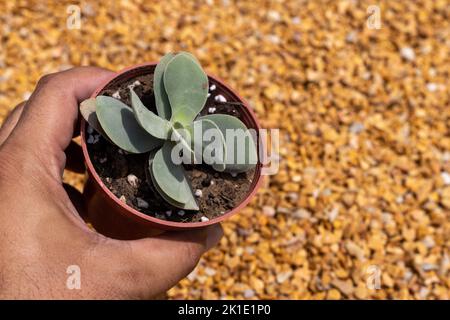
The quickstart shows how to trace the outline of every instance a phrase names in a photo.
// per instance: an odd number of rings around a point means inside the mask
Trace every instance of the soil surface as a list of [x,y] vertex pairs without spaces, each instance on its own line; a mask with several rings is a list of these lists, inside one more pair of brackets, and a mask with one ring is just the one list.
[[[255,173],[255,169],[233,176],[228,173],[217,172],[207,165],[185,166],[187,177],[196,195],[200,211],[184,211],[170,205],[161,198],[147,178],[148,153],[142,154],[127,154],[88,127],[88,135],[92,135],[94,139],[90,139],[93,143],[87,144],[90,157],[95,169],[105,185],[122,201],[137,210],[160,219],[183,222],[196,222],[217,217],[231,210],[244,200],[250,189]],[[139,76],[121,83],[112,83],[99,94],[116,97],[130,106],[129,88],[130,84],[148,109],[156,113],[153,92],[153,74]],[[238,102],[219,102],[216,97],[220,92],[212,86],[209,97],[200,115],[215,113],[229,114],[240,118],[239,109],[243,106]]]

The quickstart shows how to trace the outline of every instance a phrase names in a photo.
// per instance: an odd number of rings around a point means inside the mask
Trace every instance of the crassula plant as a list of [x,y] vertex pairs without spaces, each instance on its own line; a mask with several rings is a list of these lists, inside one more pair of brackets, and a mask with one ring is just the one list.
[[154,70],[153,88],[157,115],[145,106],[130,86],[131,107],[116,98],[101,95],[84,101],[79,107],[84,118],[98,133],[121,149],[129,153],[149,153],[148,168],[148,181],[166,202],[175,207],[187,210],[199,210],[193,191],[186,176],[183,164],[194,165],[204,163],[211,166],[215,171],[228,172],[233,175],[250,170],[257,163],[257,152],[255,137],[239,119],[230,115],[218,114],[199,115],[207,100],[209,84],[207,75],[202,69],[197,59],[187,52],[169,53],[162,58]]

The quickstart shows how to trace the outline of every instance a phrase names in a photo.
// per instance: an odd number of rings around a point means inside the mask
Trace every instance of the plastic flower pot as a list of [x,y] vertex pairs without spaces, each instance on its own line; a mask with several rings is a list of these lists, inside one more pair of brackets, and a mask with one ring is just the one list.
[[[239,212],[254,196],[262,182],[261,170],[263,166],[259,160],[255,169],[255,175],[248,193],[242,202],[234,208],[220,216],[205,222],[178,222],[162,220],[143,213],[129,206],[117,198],[104,184],[95,170],[90,158],[86,142],[86,122],[82,118],[81,123],[81,143],[87,169],[87,179],[84,189],[88,220],[97,231],[109,237],[120,239],[137,239],[154,235],[166,230],[185,230],[204,227],[218,223]],[[215,84],[217,88],[215,92],[222,95],[229,101],[242,102],[241,119],[249,129],[254,129],[258,132],[260,127],[256,118],[246,101],[222,81],[216,77],[208,75],[210,85]],[[110,84],[123,82],[141,75],[152,74],[157,63],[146,63],[127,68],[113,76],[95,90],[91,97],[95,97]]]

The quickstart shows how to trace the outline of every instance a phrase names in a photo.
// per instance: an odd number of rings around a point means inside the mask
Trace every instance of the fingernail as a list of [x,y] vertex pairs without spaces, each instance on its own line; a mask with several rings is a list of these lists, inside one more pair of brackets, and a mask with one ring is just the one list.
[[217,245],[222,237],[223,235],[223,230],[220,224],[216,224],[216,225],[211,226],[206,229],[207,234],[206,245],[206,249],[208,250]]

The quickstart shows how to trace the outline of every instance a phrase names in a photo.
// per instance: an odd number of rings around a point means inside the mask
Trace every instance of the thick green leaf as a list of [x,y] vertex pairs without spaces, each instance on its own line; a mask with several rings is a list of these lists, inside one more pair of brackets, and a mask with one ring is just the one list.
[[85,100],[80,104],[80,112],[83,117],[93,129],[94,129],[105,138],[108,140],[110,140],[106,133],[105,133],[98,120],[96,113],[96,99],[94,98],[90,98]]
[[172,125],[171,140],[176,143],[175,148],[179,151],[183,151],[183,164],[189,164],[196,163],[196,155],[194,151],[192,140],[191,132],[178,123]]
[[147,152],[161,145],[163,141],[153,137],[143,129],[135,119],[132,109],[119,100],[106,96],[98,96],[96,99],[96,113],[102,128],[103,128],[110,140],[120,148],[131,153],[142,153]]
[[186,178],[183,166],[174,164],[172,160],[172,153],[173,143],[169,141],[166,141],[161,149],[157,151],[153,158],[154,159],[149,158],[149,171],[153,183],[158,192],[165,200],[174,206],[188,210],[197,210],[199,209],[191,188]]
[[225,170],[226,152],[226,142],[222,132],[214,122],[208,119],[200,119],[193,122],[193,124],[189,127],[192,135],[196,159],[202,159],[207,164],[212,166],[217,171],[221,172]]
[[221,114],[213,114],[201,117],[197,120],[202,120],[207,119],[213,121],[221,131],[225,138],[227,146],[226,159],[226,166],[225,171],[230,172],[245,172],[252,168],[256,165],[258,157],[256,143],[247,127],[237,118],[229,115]]
[[186,125],[191,123],[202,109],[206,101],[208,92],[208,77],[196,61],[190,55],[183,53],[179,53],[169,61],[164,72],[164,86],[169,99],[172,112],[171,122],[179,122]]
[[158,116],[151,111],[147,109],[134,91],[134,90],[130,88],[131,104],[137,121],[140,125],[144,129],[155,138],[164,139],[169,138],[169,135],[171,126],[170,122]]
[[154,80],[153,85],[155,100],[157,111],[159,116],[167,120],[171,119],[171,109],[169,101],[164,85],[164,71],[168,63],[168,62],[176,55],[172,53],[168,53],[162,58],[156,67],[154,73]]

